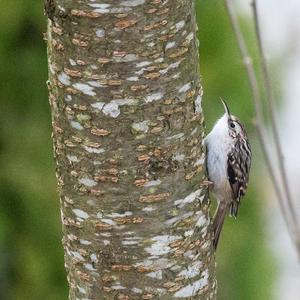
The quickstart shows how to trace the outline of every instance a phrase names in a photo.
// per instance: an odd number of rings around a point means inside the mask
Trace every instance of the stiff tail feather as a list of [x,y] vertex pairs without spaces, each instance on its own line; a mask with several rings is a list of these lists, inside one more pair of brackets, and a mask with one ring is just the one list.
[[213,224],[213,228],[214,234],[213,245],[216,252],[220,236],[224,222],[228,209],[226,205],[220,204],[219,204],[216,212],[214,217]]

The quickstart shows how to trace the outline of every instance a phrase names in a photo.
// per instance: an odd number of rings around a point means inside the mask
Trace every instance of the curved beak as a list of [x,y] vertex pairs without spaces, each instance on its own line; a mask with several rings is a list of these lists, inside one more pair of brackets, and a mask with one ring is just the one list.
[[224,110],[227,115],[230,116],[230,112],[228,107],[225,101],[220,97],[220,99],[224,107]]

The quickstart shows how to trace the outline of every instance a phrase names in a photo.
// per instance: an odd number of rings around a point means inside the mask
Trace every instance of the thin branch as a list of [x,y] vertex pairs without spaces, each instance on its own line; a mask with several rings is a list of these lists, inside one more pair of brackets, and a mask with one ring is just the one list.
[[290,220],[288,211],[286,207],[285,200],[280,189],[279,181],[277,180],[269,154],[267,150],[266,141],[266,136],[264,128],[264,122],[262,110],[260,93],[259,88],[251,58],[248,52],[246,44],[238,23],[237,19],[234,13],[229,0],[224,0],[225,5],[233,30],[235,34],[241,55],[246,69],[251,90],[253,103],[254,103],[256,120],[255,121],[255,125],[258,135],[259,140],[266,163],[268,171],[278,199],[283,215],[285,222],[289,232],[292,239],[297,246],[296,240],[297,241],[296,237],[294,224]]
[[271,79],[264,50],[262,41],[258,15],[257,2],[256,0],[252,0],[252,4],[251,2],[253,12],[255,27],[256,34],[258,45],[260,60],[263,72],[263,77],[266,94],[268,109],[270,113],[271,119],[271,128],[273,132],[274,138],[275,148],[278,160],[279,168],[284,190],[286,195],[288,207],[292,218],[297,230],[297,235],[298,247],[299,245],[299,226],[289,185],[288,182],[286,170],[284,162],[284,158],[279,136],[278,129],[276,122],[274,104],[274,96]]

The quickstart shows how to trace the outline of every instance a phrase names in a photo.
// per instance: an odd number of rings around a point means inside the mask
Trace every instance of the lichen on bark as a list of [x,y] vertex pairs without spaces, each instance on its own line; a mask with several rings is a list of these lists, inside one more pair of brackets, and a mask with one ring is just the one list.
[[65,261],[72,300],[105,299],[214,299],[216,287],[214,269],[215,265],[211,240],[209,204],[205,189],[200,185],[205,176],[203,166],[205,157],[202,146],[203,120],[201,108],[202,88],[200,84],[194,3],[189,0],[132,0],[108,1],[51,0],[51,19],[48,24],[49,96],[52,113],[54,150],[57,167],[57,177],[61,202]]

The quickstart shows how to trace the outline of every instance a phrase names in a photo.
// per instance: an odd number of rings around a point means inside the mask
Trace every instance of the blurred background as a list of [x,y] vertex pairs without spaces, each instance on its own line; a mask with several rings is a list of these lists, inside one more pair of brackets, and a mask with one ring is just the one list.
[[[10,1],[0,0],[0,300],[22,300],[28,298],[32,300],[64,300],[69,298],[64,268],[59,207],[52,150],[50,110],[46,86],[47,71],[46,47],[43,37],[46,27],[42,1],[30,0],[18,0]],[[250,135],[254,156],[249,192],[241,207],[238,220],[227,219],[217,256],[218,270],[219,300],[234,300],[299,299],[300,275],[297,260],[284,226],[277,203],[268,181],[252,124],[253,110],[248,83],[235,41],[222,1],[212,0],[197,0],[202,81],[205,93],[203,104],[208,132],[215,121],[223,112],[218,98],[222,96],[227,100],[232,112],[244,121]],[[280,126],[284,141],[292,184],[296,187],[300,168],[299,154],[300,150],[299,134],[295,139],[296,122],[300,122],[299,113],[300,79],[300,2],[296,0],[286,0],[283,8],[280,0],[259,1],[264,38],[278,100]],[[236,6],[243,31],[255,61],[258,61],[248,1]]]

